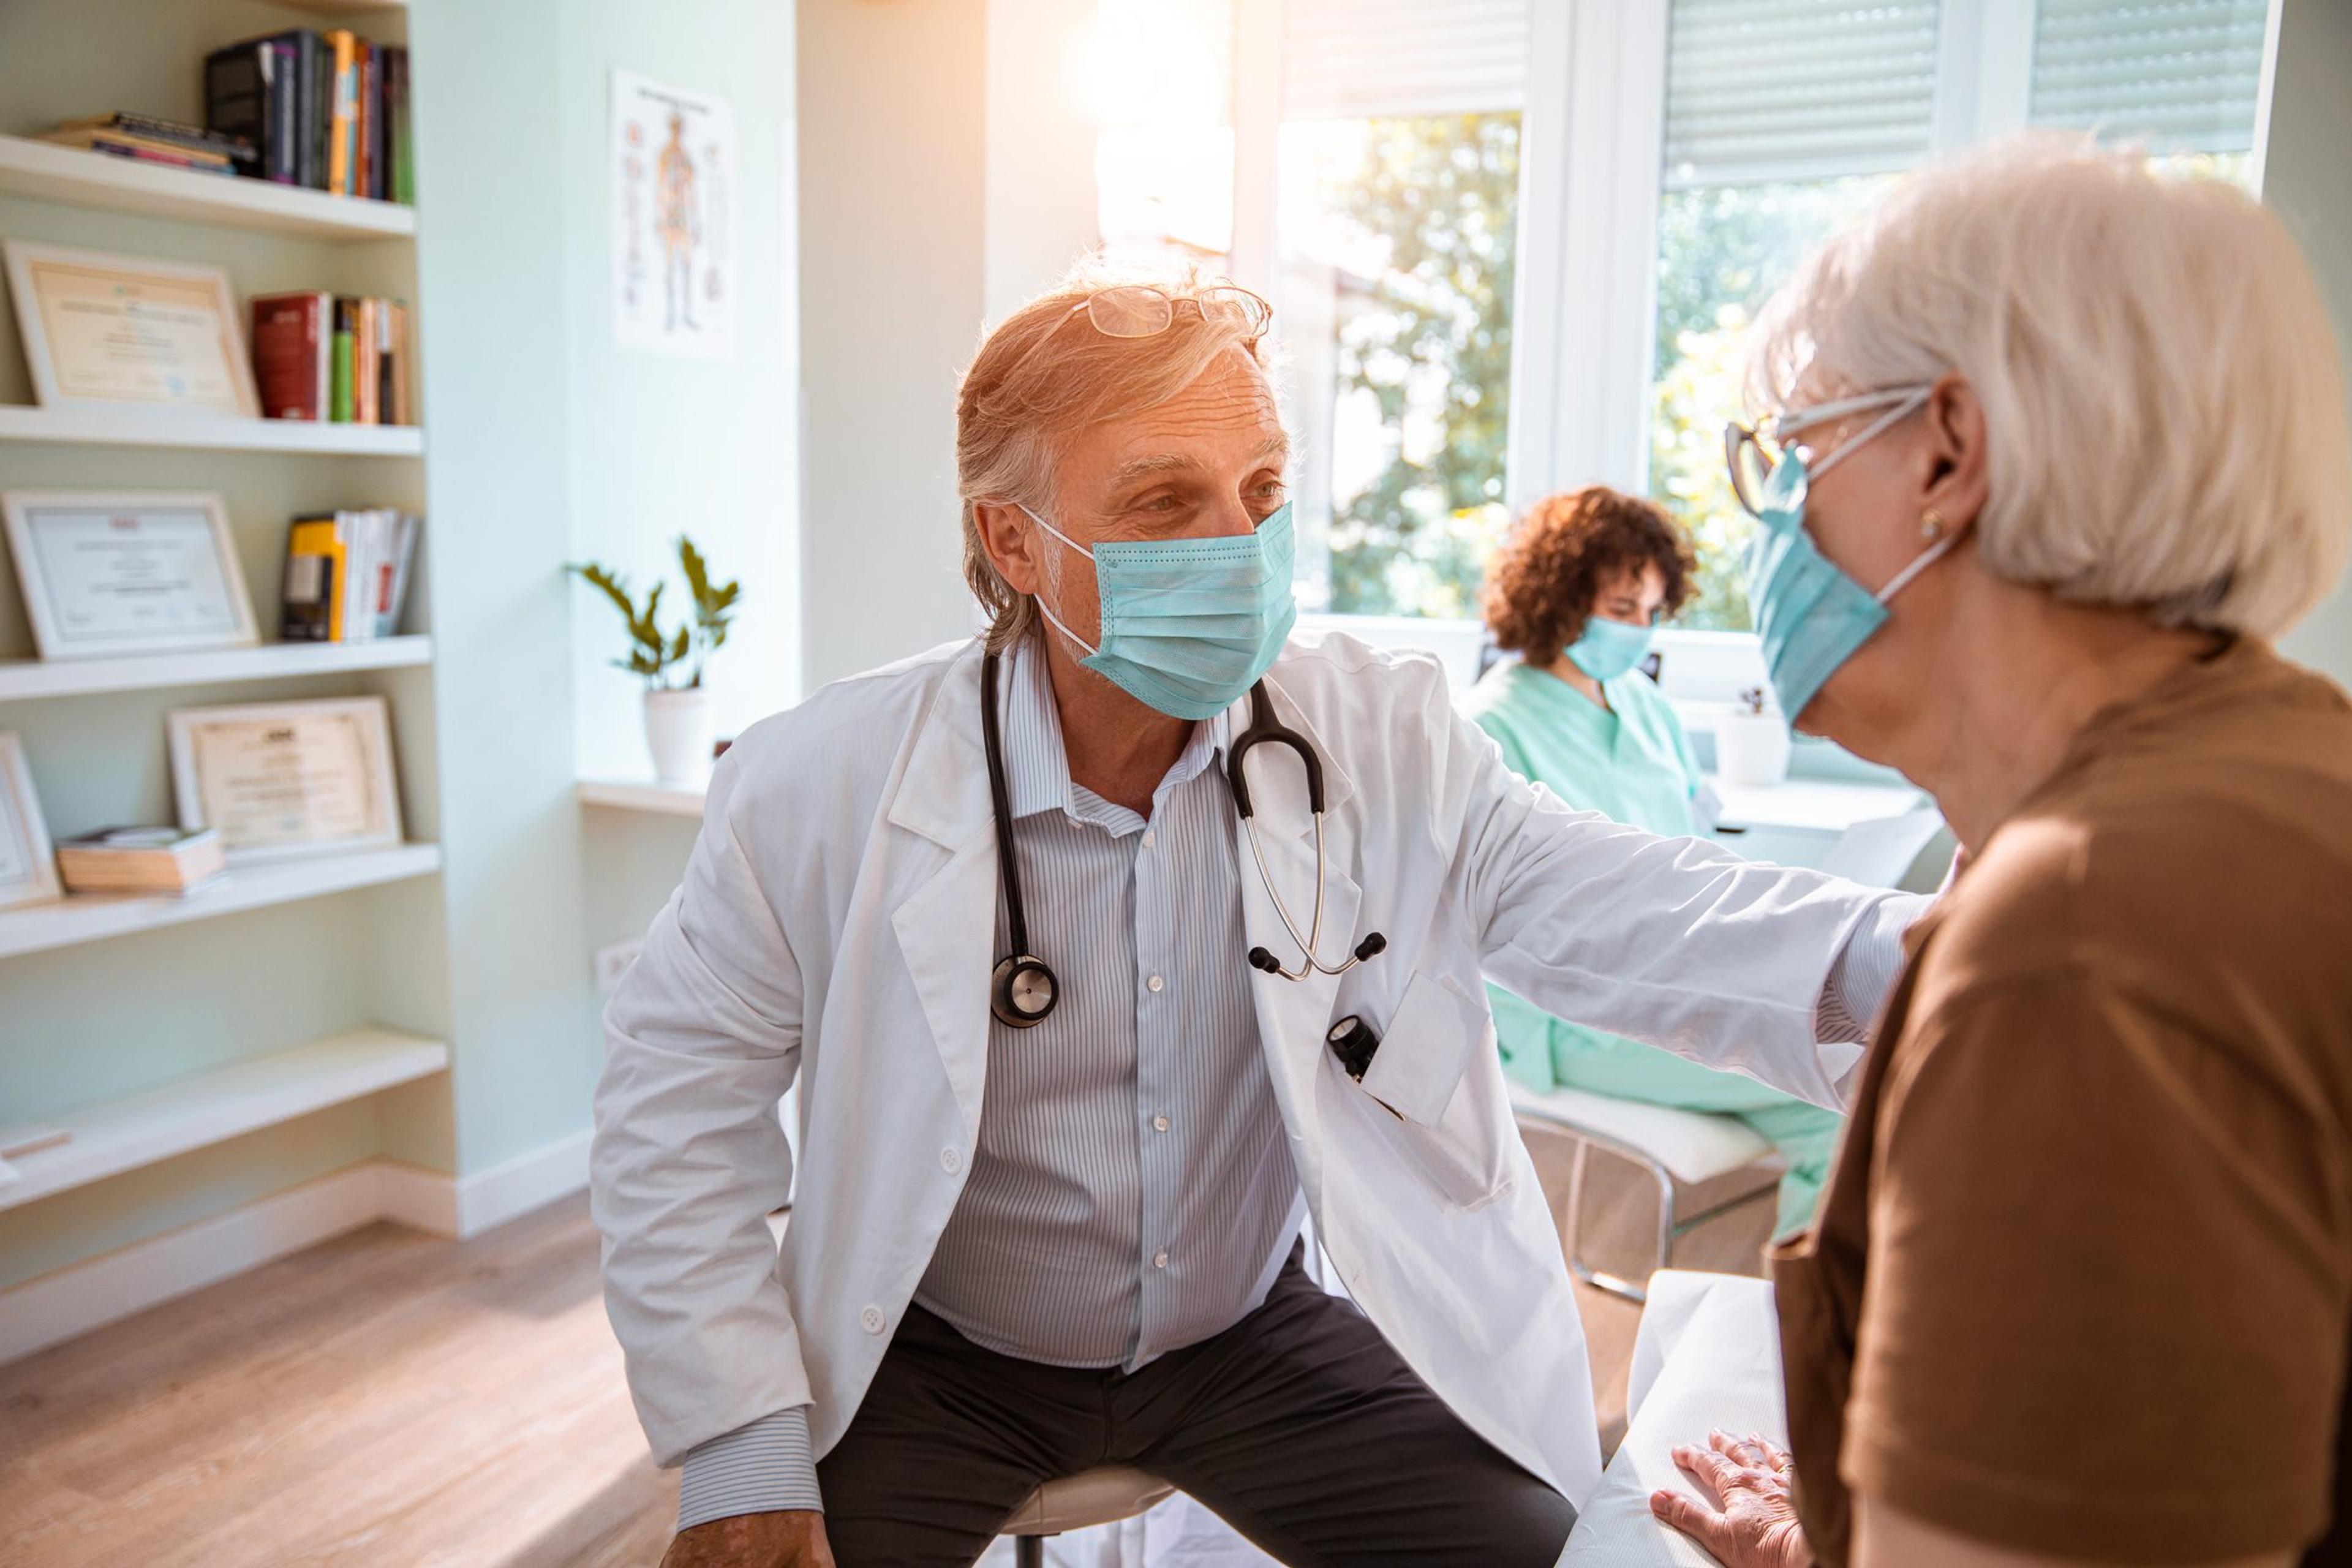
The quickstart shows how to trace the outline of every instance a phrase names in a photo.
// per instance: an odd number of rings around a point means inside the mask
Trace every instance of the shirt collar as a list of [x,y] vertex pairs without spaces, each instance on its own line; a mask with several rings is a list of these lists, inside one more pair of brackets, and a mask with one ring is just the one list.
[[[1056,808],[1079,820],[1095,820],[1094,811],[1081,813],[1070,775],[1046,659],[1038,637],[1032,635],[1007,650],[1003,747],[1009,806],[1015,820]],[[1185,748],[1154,793],[1163,793],[1190,782],[1207,768],[1217,752],[1211,723],[1194,722]],[[1098,798],[1084,791],[1090,805]]]

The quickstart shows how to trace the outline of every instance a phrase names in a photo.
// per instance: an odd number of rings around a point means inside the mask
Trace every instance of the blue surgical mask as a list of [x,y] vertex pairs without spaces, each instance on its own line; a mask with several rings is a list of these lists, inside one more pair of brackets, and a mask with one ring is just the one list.
[[1636,668],[1648,654],[1654,636],[1654,625],[1636,626],[1590,615],[1578,640],[1565,650],[1566,657],[1589,677],[1605,682],[1618,679]]
[[1294,624],[1292,510],[1285,503],[1247,535],[1102,542],[1088,551],[1024,506],[1023,510],[1055,538],[1094,562],[1100,609],[1100,642],[1090,647],[1039,600],[1041,614],[1087,655],[1079,661],[1153,710],[1183,720],[1202,720],[1222,712],[1250,689],[1276,660]]
[[1758,498],[1759,526],[1745,561],[1747,589],[1771,685],[1785,718],[1793,724],[1830,677],[1886,622],[1888,604],[1903,587],[1957,542],[1956,533],[1927,548],[1874,595],[1821,552],[1802,524],[1810,482],[1926,401],[1930,389],[1915,386],[1886,396],[1896,404],[1889,412],[1825,457],[1810,473],[1793,447],[1784,449]]

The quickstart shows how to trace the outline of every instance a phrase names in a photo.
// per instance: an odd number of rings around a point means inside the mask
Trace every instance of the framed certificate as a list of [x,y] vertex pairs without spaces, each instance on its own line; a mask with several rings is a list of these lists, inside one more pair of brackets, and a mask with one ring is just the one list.
[[51,845],[19,738],[14,732],[0,732],[0,909],[58,899],[64,895]]
[[83,658],[256,645],[259,637],[223,503],[217,494],[165,492],[110,493],[16,491],[0,494],[0,512],[37,649],[43,658]]
[[214,268],[8,239],[3,248],[15,310],[39,405],[46,406],[147,405],[258,418],[260,410],[235,294],[226,271]]
[[166,715],[178,816],[185,829],[218,828],[229,866],[398,845],[402,831],[385,700],[381,696],[180,710]]

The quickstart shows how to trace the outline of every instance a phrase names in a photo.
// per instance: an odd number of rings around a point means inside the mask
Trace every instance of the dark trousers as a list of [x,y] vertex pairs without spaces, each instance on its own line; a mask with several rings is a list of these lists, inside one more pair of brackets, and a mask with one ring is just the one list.
[[1223,1334],[1159,1358],[1138,1372],[1052,1368],[977,1347],[937,1316],[911,1304],[847,1433],[817,1466],[831,1545],[842,1568],[944,1568],[973,1563],[1034,1487],[1105,1464],[1131,1465],[1175,1485],[1291,1568],[1366,1564],[1552,1565],[1576,1517],[1569,1501],[1474,1434],[1407,1366],[1355,1305],[1323,1292],[1304,1273],[1296,1251],[1264,1304]]

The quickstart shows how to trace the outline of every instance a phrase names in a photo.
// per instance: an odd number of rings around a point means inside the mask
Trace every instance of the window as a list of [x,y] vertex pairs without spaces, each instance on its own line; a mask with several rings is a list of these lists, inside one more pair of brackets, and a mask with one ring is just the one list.
[[1112,261],[1192,260],[1218,272],[1229,268],[1234,214],[1234,134],[1232,118],[1233,0],[1102,0],[1092,71],[1101,127],[1096,148],[1097,216],[1103,252]]
[[[1681,621],[1695,629],[1746,630],[1750,625],[1739,565],[1749,526],[1722,476],[1720,428],[1741,410],[1739,342],[1755,311],[1821,237],[1866,211],[1898,174],[1944,146],[1992,136],[2021,123],[2094,130],[2107,139],[2140,141],[2184,173],[2244,179],[2250,169],[2267,8],[2264,0],[2038,0],[2030,35],[1990,25],[1990,8],[1946,0],[1790,0],[1764,8],[1743,0],[1675,0],[1671,8],[1657,226],[1656,314],[1647,485],[1692,529],[1699,557],[1698,591]],[[2003,110],[2002,75],[2017,78],[2014,107]],[[1973,101],[1963,100],[1962,65],[1972,74]]]
[[1519,100],[1525,91],[1525,12],[1519,0],[1289,0],[1282,37],[1282,106],[1275,169],[1276,301],[1303,442],[1296,476],[1301,605],[1310,611],[1454,618],[1473,616],[1486,558],[1508,521],[1505,495],[1519,173]]

